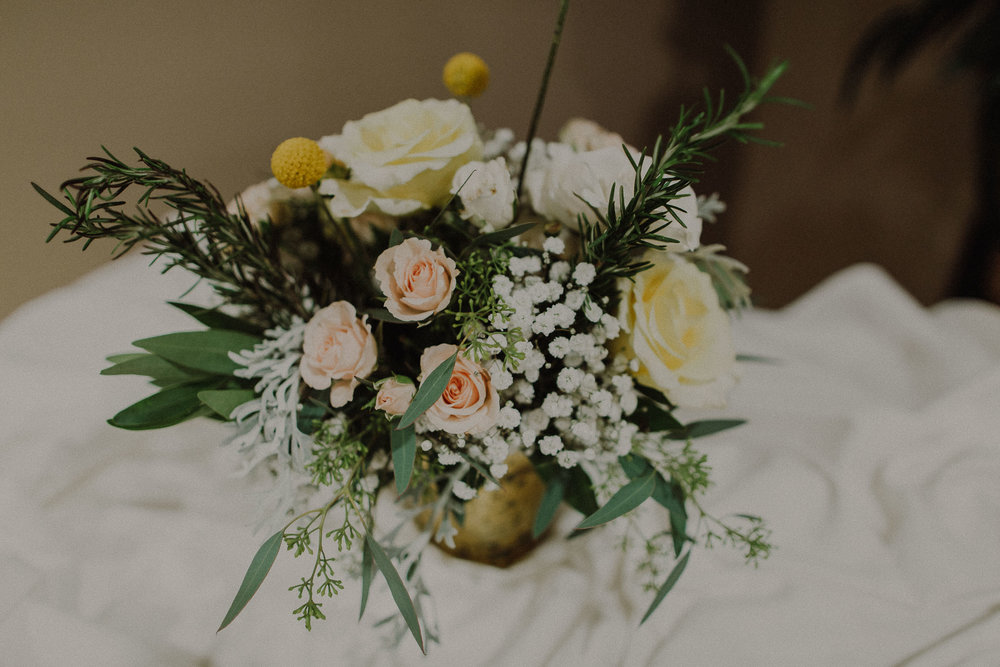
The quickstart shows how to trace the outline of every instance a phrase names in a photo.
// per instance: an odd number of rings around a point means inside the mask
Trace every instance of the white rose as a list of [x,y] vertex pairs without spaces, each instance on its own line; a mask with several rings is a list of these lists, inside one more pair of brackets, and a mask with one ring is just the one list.
[[626,283],[619,316],[624,334],[620,339],[625,353],[638,361],[638,369],[634,374],[639,383],[661,390],[672,403],[682,407],[720,407],[724,405],[726,393],[735,384],[735,355],[728,316],[721,307],[709,276],[678,255],[652,251],[643,258],[654,265],[637,276],[634,283]]
[[[591,151],[575,152],[570,146],[563,144],[549,144],[543,154],[534,146],[528,164],[528,172],[525,176],[525,187],[534,210],[542,216],[559,222],[575,230],[579,228],[577,217],[581,215],[594,222],[593,212],[588,204],[603,212],[607,210],[609,198],[613,190],[617,193],[618,187],[623,188],[625,201],[631,200],[634,190],[635,170],[621,146],[603,148]],[[632,151],[633,159],[638,160],[639,154]]]
[[338,217],[354,217],[371,208],[393,215],[403,215],[424,208],[442,205],[448,200],[453,175],[460,165],[481,158],[483,147],[469,107],[455,100],[419,100],[409,99],[384,110],[369,114],[357,121],[347,121],[340,135],[327,136],[320,140],[321,147],[351,170],[350,180],[326,179],[321,183],[320,192],[334,196],[330,203],[331,212]]
[[562,127],[558,135],[560,142],[571,146],[578,151],[589,151],[602,148],[613,147],[621,148],[625,142],[621,135],[607,130],[594,121],[580,118],[572,118]]
[[[294,206],[299,203],[308,204],[314,196],[310,188],[291,189],[278,182],[276,178],[270,179],[250,186],[240,193],[239,198],[242,202],[250,222],[259,223],[267,219],[277,225],[281,225],[290,222],[294,214]],[[237,199],[232,199],[227,206],[227,211],[235,215],[238,211]]]
[[459,167],[452,179],[450,192],[459,196],[464,207],[460,214],[463,219],[473,219],[489,225],[495,229],[505,228],[513,219],[516,194],[505,159],[500,157],[487,162],[469,162]]

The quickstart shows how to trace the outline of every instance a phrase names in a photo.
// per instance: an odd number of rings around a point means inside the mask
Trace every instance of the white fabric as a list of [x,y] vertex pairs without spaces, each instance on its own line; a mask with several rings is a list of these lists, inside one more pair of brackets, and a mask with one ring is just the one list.
[[[739,351],[776,358],[775,363],[746,363],[729,407],[711,416],[747,417],[749,425],[698,441],[710,458],[717,483],[703,503],[711,512],[749,512],[767,517],[778,549],[755,570],[730,549],[695,550],[683,578],[645,625],[637,625],[649,601],[605,531],[576,540],[548,539],[531,558],[507,570],[495,570],[431,553],[426,573],[439,615],[442,641],[423,659],[409,637],[395,650],[384,649],[372,622],[393,608],[385,586],[374,586],[366,619],[357,623],[358,584],[346,580],[347,591],[323,605],[329,619],[307,633],[289,612],[297,603],[288,589],[309,565],[283,551],[263,587],[231,627],[215,632],[263,535],[253,535],[254,490],[231,476],[221,425],[201,420],[161,431],[123,432],[103,421],[148,390],[142,378],[100,376],[104,355],[128,350],[131,339],[198,327],[162,301],[179,297],[190,283],[180,272],[161,276],[138,258],[117,263],[27,305],[0,325],[0,663],[14,665],[714,665],[1000,665],[1000,310],[978,302],[952,302],[923,310],[876,267],[859,266],[840,273],[782,312],[750,312],[735,324]],[[564,532],[577,518],[567,510],[557,526]]]

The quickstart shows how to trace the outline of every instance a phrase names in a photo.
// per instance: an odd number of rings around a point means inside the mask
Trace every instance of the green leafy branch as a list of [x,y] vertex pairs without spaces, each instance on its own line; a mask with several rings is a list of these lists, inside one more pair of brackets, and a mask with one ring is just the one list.
[[[277,248],[269,242],[266,228],[253,223],[240,202],[237,214],[229,214],[225,201],[215,188],[135,149],[141,165],[129,166],[104,149],[106,157],[92,157],[83,170],[86,175],[62,183],[63,202],[33,183],[37,192],[66,216],[54,225],[49,242],[62,231],[70,235],[66,242],[82,241],[85,250],[95,238],[110,238],[118,242],[113,254],[116,259],[138,244],[145,246],[142,253],[167,258],[163,271],[179,266],[208,281],[227,303],[250,307],[255,319],[267,325],[287,325],[292,315],[307,317],[301,292],[292,276],[281,267]],[[130,214],[122,197],[127,192],[138,192],[136,211]],[[162,218],[150,208],[158,202],[173,212]]]
[[595,264],[599,271],[591,289],[597,294],[612,295],[618,280],[631,278],[650,267],[650,263],[635,255],[635,251],[664,245],[673,241],[661,233],[668,224],[681,224],[676,203],[682,190],[694,183],[702,164],[710,158],[709,152],[727,137],[742,142],[773,143],[751,134],[763,127],[762,123],[746,121],[744,117],[766,101],[790,101],[768,97],[767,93],[787,67],[785,63],[774,65],[760,81],[752,80],[738,55],[729,50],[743,77],[744,90],[730,110],[726,110],[724,91],[720,92],[717,101],[705,90],[703,110],[697,112],[682,107],[679,118],[667,139],[658,138],[651,152],[636,159],[623,147],[636,173],[631,198],[626,201],[623,186],[612,192],[605,211],[591,205],[593,221],[581,215],[579,220],[582,243],[581,260]]

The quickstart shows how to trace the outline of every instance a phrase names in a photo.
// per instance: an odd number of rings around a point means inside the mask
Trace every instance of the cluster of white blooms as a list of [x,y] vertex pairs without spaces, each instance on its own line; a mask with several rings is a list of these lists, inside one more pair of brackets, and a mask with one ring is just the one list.
[[[525,339],[516,345],[523,357],[515,367],[494,370],[503,379],[501,391],[502,413],[492,440],[507,443],[507,449],[520,448],[553,457],[563,467],[572,467],[583,461],[605,461],[628,452],[639,428],[625,418],[636,409],[638,398],[624,357],[612,357],[607,345],[619,335],[620,325],[615,315],[604,311],[608,304],[594,301],[587,288],[596,278],[596,267],[588,263],[572,264],[557,257],[564,249],[563,241],[554,236],[544,240],[542,254],[511,258],[508,275],[496,277],[492,288],[513,310],[501,327],[519,328]],[[501,453],[495,444],[486,449]]]

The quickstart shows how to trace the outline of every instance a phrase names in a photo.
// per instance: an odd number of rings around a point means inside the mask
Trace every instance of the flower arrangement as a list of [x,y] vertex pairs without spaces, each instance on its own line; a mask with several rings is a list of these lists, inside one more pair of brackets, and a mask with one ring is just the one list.
[[[748,140],[760,124],[745,121],[783,71],[779,64],[757,82],[743,70],[746,86],[731,109],[707,95],[703,111],[683,110],[674,128],[646,152],[590,121],[570,120],[553,143],[533,136],[545,89],[543,84],[528,138],[516,143],[511,131],[479,128],[467,102],[487,87],[489,68],[473,54],[458,54],[444,68],[444,82],[459,100],[407,100],[345,124],[340,132],[315,141],[300,137],[281,142],[270,159],[274,176],[227,203],[213,187],[137,150],[139,166],[130,166],[107,152],[62,186],[63,201],[34,186],[65,217],[53,226],[71,241],[116,238],[118,257],[134,246],[209,283],[219,299],[210,307],[173,302],[206,328],[135,341],[140,352],[112,356],[106,373],[147,375],[158,390],[115,415],[109,423],[125,429],[161,428],[203,415],[231,423],[230,446],[248,474],[264,474],[273,486],[261,523],[273,531],[254,557],[220,630],[234,620],[263,580],[282,546],[312,563],[294,589],[301,603],[294,612],[309,629],[348,572],[362,580],[362,614],[375,573],[381,573],[398,607],[400,630],[410,632],[422,649],[436,634],[422,606],[421,553],[428,544],[452,545],[475,498],[502,491],[513,466],[538,476],[543,491],[532,507],[531,540],[545,533],[562,502],[583,514],[575,533],[618,519],[636,533],[654,594],[644,622],[677,581],[696,542],[741,544],[751,562],[769,555],[768,532],[760,518],[738,514],[734,524],[708,515],[697,501],[709,483],[709,466],[690,440],[741,423],[738,419],[681,423],[673,412],[680,407],[723,406],[737,367],[727,313],[749,305],[744,265],[699,242],[702,222],[725,208],[716,197],[696,196],[693,186],[707,151],[726,137]],[[649,537],[632,525],[638,507],[663,513],[661,532]],[[374,508],[394,502],[398,525],[377,527]],[[140,193],[136,213],[119,200],[124,191]],[[548,80],[565,11],[565,2],[544,79]]]

